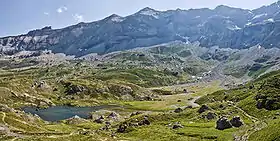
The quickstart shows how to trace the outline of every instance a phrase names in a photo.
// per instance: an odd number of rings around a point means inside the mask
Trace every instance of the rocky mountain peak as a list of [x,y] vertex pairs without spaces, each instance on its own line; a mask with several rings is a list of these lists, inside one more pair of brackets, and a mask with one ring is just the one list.
[[140,11],[135,14],[137,15],[141,15],[152,16],[156,16],[159,12],[160,14],[160,12],[149,7],[147,7],[140,10]]
[[214,9],[217,10],[222,10],[220,9],[224,10],[228,9],[232,9],[234,8],[224,5],[219,5]]
[[146,12],[151,12],[149,11],[158,12],[156,10],[149,7],[146,7],[142,9],[137,13]]
[[106,18],[105,19],[105,20],[109,20],[115,22],[122,22],[124,19],[124,17],[122,17],[116,14],[113,14],[111,15]]

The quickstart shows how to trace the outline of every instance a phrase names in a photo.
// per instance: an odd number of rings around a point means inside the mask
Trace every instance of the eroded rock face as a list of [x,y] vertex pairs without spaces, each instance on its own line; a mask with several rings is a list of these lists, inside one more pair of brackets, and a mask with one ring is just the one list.
[[231,126],[238,127],[239,127],[243,125],[244,124],[240,117],[238,116],[233,117],[230,121],[230,123],[233,125]]
[[232,125],[228,119],[224,117],[220,118],[216,123],[216,129],[221,130],[232,128]]

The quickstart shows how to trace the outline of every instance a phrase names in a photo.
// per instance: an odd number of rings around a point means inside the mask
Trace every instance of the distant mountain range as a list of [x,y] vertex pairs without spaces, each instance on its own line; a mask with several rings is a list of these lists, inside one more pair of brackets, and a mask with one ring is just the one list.
[[201,46],[207,47],[216,46],[223,48],[243,49],[258,45],[262,46],[266,48],[280,47],[280,2],[276,2],[268,6],[264,6],[253,10],[249,10],[238,8],[234,8],[222,5],[212,9],[205,8],[199,9],[158,11],[147,7],[132,15],[126,17],[122,17],[114,14],[102,20],[89,23],[81,23],[61,29],[53,29],[50,27],[46,27],[37,30],[31,31],[24,35],[4,37],[0,39],[0,52],[4,54],[13,54],[20,51],[49,50],[70,55],[82,56],[92,53],[105,54],[110,52],[126,50],[138,47],[143,47],[155,45],[177,40],[189,43],[195,42],[199,42]]

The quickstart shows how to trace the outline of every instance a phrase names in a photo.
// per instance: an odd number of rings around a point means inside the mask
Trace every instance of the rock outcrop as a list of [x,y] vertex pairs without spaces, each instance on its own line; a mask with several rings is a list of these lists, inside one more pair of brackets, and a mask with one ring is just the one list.
[[227,128],[232,128],[232,124],[231,123],[227,118],[223,117],[219,119],[216,123],[216,129],[220,130],[229,129]]

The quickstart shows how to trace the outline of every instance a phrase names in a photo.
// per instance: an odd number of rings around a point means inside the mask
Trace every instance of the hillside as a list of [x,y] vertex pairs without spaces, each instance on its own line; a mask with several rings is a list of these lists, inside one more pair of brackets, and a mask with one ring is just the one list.
[[280,140],[279,133],[280,135],[279,128],[279,122],[280,124],[279,115],[280,104],[279,97],[279,78],[280,74],[279,70],[274,72],[270,73],[263,76],[245,85],[235,89],[218,91],[216,92],[202,97],[195,102],[202,104],[208,103],[209,105],[214,104],[228,102],[233,102],[235,107],[243,110],[251,116],[254,120],[255,125],[253,130],[244,130],[243,136],[247,136],[251,140]]
[[[258,46],[247,49],[239,50],[227,48],[211,48],[201,47],[196,44],[188,44],[180,42],[169,43],[146,48],[140,48],[103,55],[92,54],[79,58],[46,52],[21,52],[11,56],[6,56],[1,58],[0,84],[1,102],[0,140],[122,140],[179,140],[272,140],[279,139],[279,83],[280,73],[277,69],[279,52],[277,48],[267,49]],[[218,130],[217,123],[222,116],[231,121],[235,118],[239,124],[238,116],[243,126],[238,126],[233,122],[234,127]],[[83,114],[90,108],[95,108],[87,114]],[[58,108],[59,112],[48,111]],[[74,108],[78,108],[79,113]]]

